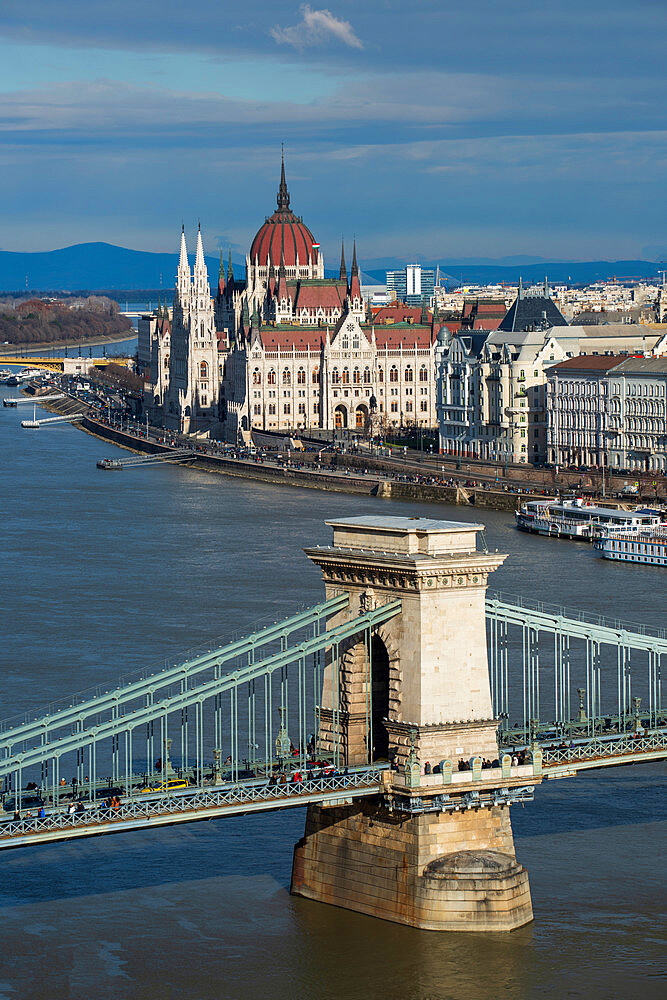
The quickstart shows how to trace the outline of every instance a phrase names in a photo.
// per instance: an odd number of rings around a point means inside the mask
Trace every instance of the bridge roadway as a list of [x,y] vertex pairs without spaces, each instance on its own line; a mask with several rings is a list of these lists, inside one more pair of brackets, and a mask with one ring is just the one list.
[[162,795],[141,795],[121,804],[118,809],[96,806],[79,813],[52,811],[42,818],[32,816],[0,823],[0,849],[181,823],[260,811],[264,812],[316,803],[327,805],[341,804],[356,798],[379,794],[383,788],[383,773],[388,770],[389,764],[376,764],[366,767],[349,768],[342,773],[331,768],[317,769],[323,775],[303,780],[290,780],[283,783],[252,779],[220,786],[206,785]]
[[[529,801],[535,786],[543,780],[570,777],[587,770],[667,759],[667,730],[603,740],[594,738],[571,747],[547,747],[537,752],[537,743],[529,750],[526,764],[507,766],[508,756],[502,767],[421,775],[418,786],[408,786],[404,774],[392,772],[388,763],[383,762],[336,771],[332,766],[287,774],[283,781],[255,778],[218,785],[210,783],[164,794],[135,794],[114,810],[100,804],[76,813],[51,808],[43,818],[28,815],[0,822],[0,850],[12,848],[257,812],[264,812],[315,804],[333,806],[372,796],[385,795],[389,806],[409,813],[468,809],[508,801]],[[524,786],[516,790],[517,780]]]

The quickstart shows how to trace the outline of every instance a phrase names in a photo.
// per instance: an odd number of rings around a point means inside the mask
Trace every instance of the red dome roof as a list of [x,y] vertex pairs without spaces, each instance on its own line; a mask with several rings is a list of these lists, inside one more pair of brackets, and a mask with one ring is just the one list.
[[317,250],[312,249],[316,242],[314,236],[302,220],[293,213],[289,206],[290,199],[286,183],[283,163],[281,171],[281,180],[277,200],[277,210],[268,218],[258,231],[253,240],[250,251],[251,265],[257,257],[260,266],[265,266],[270,252],[271,261],[274,266],[279,266],[283,252],[285,266],[295,266],[297,253],[301,264],[307,264],[310,256],[317,258]]

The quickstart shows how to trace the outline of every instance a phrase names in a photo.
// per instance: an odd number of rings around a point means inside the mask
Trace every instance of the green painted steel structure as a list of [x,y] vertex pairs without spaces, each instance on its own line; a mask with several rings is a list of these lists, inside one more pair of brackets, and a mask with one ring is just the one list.
[[[332,619],[349,609],[349,594],[343,591],[312,608],[159,669],[123,680],[114,688],[85,693],[49,709],[41,718],[22,718],[0,725],[0,777],[4,782],[2,801],[7,817],[0,825],[0,848],[245,812],[286,808],[309,802],[335,803],[381,793],[388,762],[373,761],[371,732],[374,724],[372,632],[401,613],[400,599],[334,625]],[[492,594],[486,602],[492,697],[500,725],[499,745],[520,750],[542,776],[566,776],[581,769],[667,757],[667,721],[661,702],[662,658],[667,655],[667,634]],[[341,657],[351,644],[364,643],[367,759],[364,765],[349,770],[341,756]],[[325,667],[330,665],[333,741],[326,753],[320,745],[320,713]]]

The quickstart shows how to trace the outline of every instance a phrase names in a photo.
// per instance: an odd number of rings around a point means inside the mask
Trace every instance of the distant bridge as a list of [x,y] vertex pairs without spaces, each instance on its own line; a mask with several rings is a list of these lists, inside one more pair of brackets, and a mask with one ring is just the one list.
[[20,365],[27,368],[32,368],[55,372],[75,374],[79,372],[86,373],[91,367],[104,367],[110,364],[130,365],[131,359],[121,356],[99,358],[85,357],[56,357],[9,355],[0,355],[0,367],[8,365]]

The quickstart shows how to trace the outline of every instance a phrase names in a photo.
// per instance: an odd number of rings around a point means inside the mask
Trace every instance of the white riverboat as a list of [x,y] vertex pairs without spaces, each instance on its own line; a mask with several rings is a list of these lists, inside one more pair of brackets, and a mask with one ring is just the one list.
[[657,512],[644,509],[625,511],[598,506],[579,499],[571,501],[546,501],[536,500],[525,502],[515,514],[517,528],[524,531],[560,538],[591,541],[608,530],[621,530],[632,533],[654,529],[664,524],[664,518]]
[[648,531],[633,532],[608,530],[594,540],[594,546],[603,558],[620,561],[631,562],[667,567],[667,527],[662,526]]

